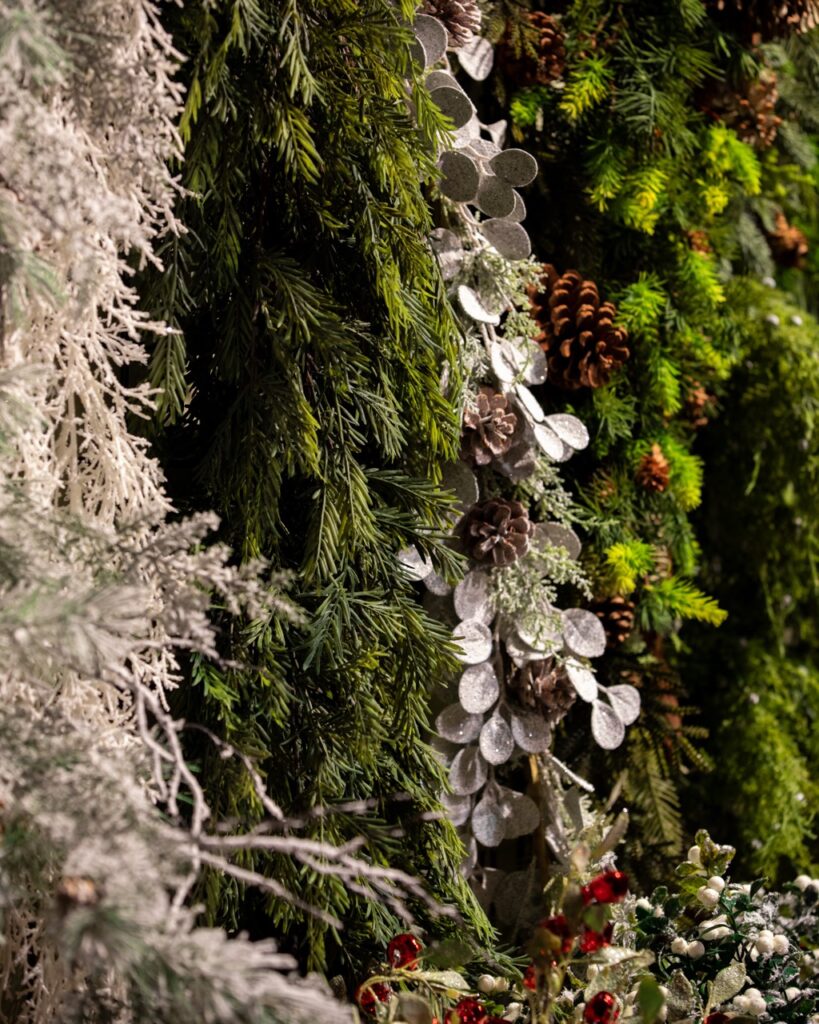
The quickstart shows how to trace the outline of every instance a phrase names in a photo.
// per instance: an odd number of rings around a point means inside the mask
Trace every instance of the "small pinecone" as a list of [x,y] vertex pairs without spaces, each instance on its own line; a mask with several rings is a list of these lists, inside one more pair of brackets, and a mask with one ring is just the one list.
[[686,396],[685,403],[685,415],[692,426],[697,429],[706,426],[708,422],[707,407],[713,398],[698,381],[693,381],[691,387]]
[[697,229],[698,230],[692,230],[687,233],[690,247],[693,251],[705,255],[710,255],[713,251],[707,234],[705,231]]
[[498,50],[498,62],[506,77],[520,87],[538,84],[546,85],[562,77],[565,69],[566,55],[563,34],[556,20],[543,12],[535,11],[526,15],[528,29],[525,33],[525,39],[529,46],[525,45],[520,52],[516,52],[508,31]]
[[644,489],[663,493],[668,487],[670,480],[670,465],[659,444],[655,443],[652,448],[641,460],[636,475],[637,481]]
[[611,597],[598,601],[591,608],[602,622],[606,634],[607,644],[610,648],[623,644],[631,634],[634,627],[635,617],[635,604],[626,598],[616,595]]
[[819,23],[819,3],[815,0],[708,0],[709,6],[713,9],[725,28],[735,32],[741,39],[754,45],[775,38],[806,31]]
[[422,13],[433,16],[440,20],[446,29],[449,37],[449,45],[451,49],[458,49],[470,41],[473,35],[479,33],[481,25],[481,13],[477,0],[424,0],[421,9]]
[[809,247],[807,237],[800,229],[790,224],[784,214],[780,211],[776,215],[774,232],[768,236],[769,241],[774,258],[780,266],[788,268],[804,266]]
[[491,563],[497,566],[505,566],[514,562],[528,551],[533,525],[529,519],[527,509],[520,501],[498,498],[492,498],[474,505],[464,518],[460,531],[466,551],[476,562]]
[[514,674],[510,682],[517,691],[521,702],[526,706],[542,710],[550,724],[556,724],[568,713],[576,699],[576,691],[564,670],[550,659],[527,663]]
[[478,392],[475,405],[465,410],[464,417],[461,456],[479,466],[487,465],[496,457],[504,454],[510,450],[517,424],[517,417],[511,409],[507,398],[501,391],[495,391],[492,387],[484,386]]
[[617,309],[610,301],[601,303],[597,287],[592,280],[584,280],[575,269],[559,275],[553,265],[543,265],[540,281],[528,289],[532,316],[542,329],[535,338],[547,355],[548,381],[562,388],[572,390],[582,387],[596,388],[605,385],[613,372],[629,358],[628,334],[625,329],[614,325]]
[[741,140],[761,148],[769,148],[774,142],[783,119],[774,112],[779,96],[776,72],[766,68],[756,80],[746,82],[741,91],[735,92],[722,83],[714,84],[703,96],[702,104],[704,110],[734,130]]

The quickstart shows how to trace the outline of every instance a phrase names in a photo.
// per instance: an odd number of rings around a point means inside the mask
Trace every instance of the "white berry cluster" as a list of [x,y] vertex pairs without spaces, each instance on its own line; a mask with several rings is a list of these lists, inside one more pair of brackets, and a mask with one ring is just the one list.
[[788,953],[789,949],[789,942],[787,936],[783,934],[775,934],[769,929],[762,929],[756,937],[751,954],[752,959],[756,960],[759,956],[784,955]]
[[678,955],[684,955],[696,960],[703,956],[705,952],[705,947],[702,941],[698,940],[688,941],[683,936],[678,936],[672,941],[671,946],[672,952]]
[[767,1004],[762,994],[759,989],[750,986],[745,992],[734,997],[733,1004],[734,1009],[741,1013],[748,1014],[755,1017],[759,1017],[767,1012]]
[[709,878],[706,884],[698,889],[697,896],[700,902],[708,909],[714,909],[717,905],[721,895],[726,885],[725,880],[720,876],[716,875]]
[[806,874],[801,874],[794,879],[794,884],[803,892],[811,890],[815,892],[819,892],[819,878],[812,878]]

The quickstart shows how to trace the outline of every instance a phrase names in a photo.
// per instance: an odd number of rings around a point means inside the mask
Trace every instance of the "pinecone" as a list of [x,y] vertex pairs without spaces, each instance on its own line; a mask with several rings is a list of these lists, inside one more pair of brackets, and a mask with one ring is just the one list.
[[550,724],[556,724],[568,713],[575,701],[577,694],[564,669],[550,659],[541,661],[529,662],[515,672],[510,681],[510,685],[517,690],[520,701],[526,706],[542,710]]
[[707,0],[724,27],[734,32],[746,42],[756,45],[771,39],[805,31],[819,24],[819,3],[815,0]]
[[510,407],[509,402],[504,394],[488,386],[483,386],[478,392],[475,405],[465,410],[464,417],[461,457],[479,466],[487,465],[496,457],[504,454],[510,450],[517,424],[517,417]]
[[659,444],[655,443],[652,447],[651,451],[644,455],[640,462],[636,475],[637,482],[645,489],[657,492],[664,492],[668,487],[670,480],[670,465]]
[[596,601],[592,609],[601,621],[606,634],[607,646],[611,648],[623,644],[631,634],[634,627],[635,617],[635,604],[626,598],[618,595]]
[[708,422],[708,407],[713,398],[698,381],[691,381],[691,387],[686,396],[685,403],[685,415],[692,426],[696,429],[706,426]]
[[507,23],[507,31],[498,48],[498,62],[506,77],[520,87],[538,84],[546,85],[562,77],[565,69],[566,54],[563,34],[556,19],[542,12],[537,11],[526,14],[527,25],[524,34],[524,42],[522,47],[517,46],[511,37],[511,26]]
[[584,280],[575,269],[559,275],[553,265],[543,265],[540,281],[528,289],[532,315],[542,329],[535,339],[547,354],[548,380],[559,387],[572,390],[582,387],[596,388],[605,385],[613,372],[629,358],[628,334],[625,329],[612,323],[618,310],[610,301],[601,303],[597,287],[593,281]]
[[776,215],[774,232],[767,237],[775,260],[783,267],[803,267],[809,249],[807,237],[800,229],[790,224],[784,214],[780,211]]
[[705,92],[701,101],[702,109],[733,129],[742,141],[755,145],[759,148],[768,148],[774,143],[782,118],[776,115],[775,110],[779,96],[777,74],[769,69],[764,69],[757,79],[745,82],[740,91],[734,91],[723,83],[713,83]]
[[424,0],[421,9],[422,13],[435,17],[442,22],[447,31],[449,38],[449,48],[458,49],[470,41],[473,35],[479,33],[481,25],[481,13],[477,0]]
[[698,229],[689,231],[688,230],[687,235],[692,251],[705,255],[709,255],[713,252],[707,233],[703,230]]
[[533,525],[529,519],[527,509],[520,501],[497,498],[491,498],[473,506],[462,521],[460,532],[466,551],[475,561],[489,563],[499,566],[505,566],[514,562],[528,551]]

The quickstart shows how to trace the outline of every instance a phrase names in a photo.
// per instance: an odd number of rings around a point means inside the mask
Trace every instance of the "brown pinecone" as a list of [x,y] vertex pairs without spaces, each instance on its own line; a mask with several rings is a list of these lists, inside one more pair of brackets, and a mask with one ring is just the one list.
[[506,33],[498,48],[498,62],[506,77],[520,87],[538,84],[546,85],[562,77],[565,69],[566,54],[563,34],[556,19],[542,12],[536,11],[527,14],[522,43],[512,39],[511,27],[508,23]]
[[704,255],[710,255],[713,251],[707,234],[704,230],[696,229],[687,232],[690,248],[694,251]]
[[807,237],[800,229],[790,224],[784,214],[780,211],[776,215],[774,233],[767,235],[774,259],[783,267],[803,267],[809,249]]
[[698,381],[691,381],[691,387],[686,396],[685,403],[685,415],[692,426],[698,429],[707,425],[708,421],[707,409],[713,398]]
[[477,0],[424,0],[420,12],[433,16],[440,20],[446,29],[449,37],[449,45],[451,49],[458,49],[470,41],[473,35],[479,33],[481,25],[481,13]]
[[636,475],[637,481],[644,489],[663,493],[668,487],[670,480],[670,465],[659,444],[655,443],[650,451],[642,457]]
[[528,551],[533,525],[529,519],[527,509],[520,501],[497,498],[491,498],[473,506],[462,521],[460,532],[467,554],[476,561],[490,563],[499,566],[505,566],[514,562]]
[[764,68],[758,79],[746,81],[737,92],[722,82],[712,82],[702,95],[700,105],[704,111],[733,129],[741,140],[761,148],[768,148],[774,143],[782,118],[776,115],[775,109],[778,99],[778,88],[776,72]]
[[819,23],[819,3],[815,0],[707,0],[724,27],[736,33],[741,39],[754,45],[775,38],[806,31]]
[[631,634],[634,627],[635,617],[635,604],[626,598],[618,595],[596,601],[592,609],[601,621],[606,634],[607,644],[610,648],[623,644]]
[[511,686],[517,690],[519,698],[525,706],[542,710],[550,724],[556,724],[568,713],[575,701],[577,694],[564,669],[555,663],[553,659],[530,662],[515,672],[510,681]]
[[461,456],[479,466],[487,465],[497,456],[502,455],[510,450],[517,423],[517,417],[510,407],[509,402],[504,394],[488,386],[483,386],[478,392],[475,405],[465,409],[463,424]]
[[532,315],[542,329],[535,339],[547,354],[548,380],[559,387],[572,390],[582,387],[596,388],[605,385],[613,372],[629,358],[628,334],[624,328],[613,325],[618,310],[610,301],[601,303],[597,287],[592,280],[584,280],[575,269],[559,275],[552,265],[543,265],[540,281],[528,289]]

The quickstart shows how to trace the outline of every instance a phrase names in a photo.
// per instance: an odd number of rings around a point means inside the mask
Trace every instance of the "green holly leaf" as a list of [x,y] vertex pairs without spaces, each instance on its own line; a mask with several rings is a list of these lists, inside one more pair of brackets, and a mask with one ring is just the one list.
[[652,1024],[659,1019],[660,1014],[665,1004],[665,999],[655,979],[650,976],[646,976],[640,982],[637,995],[637,1003],[643,1024]]

